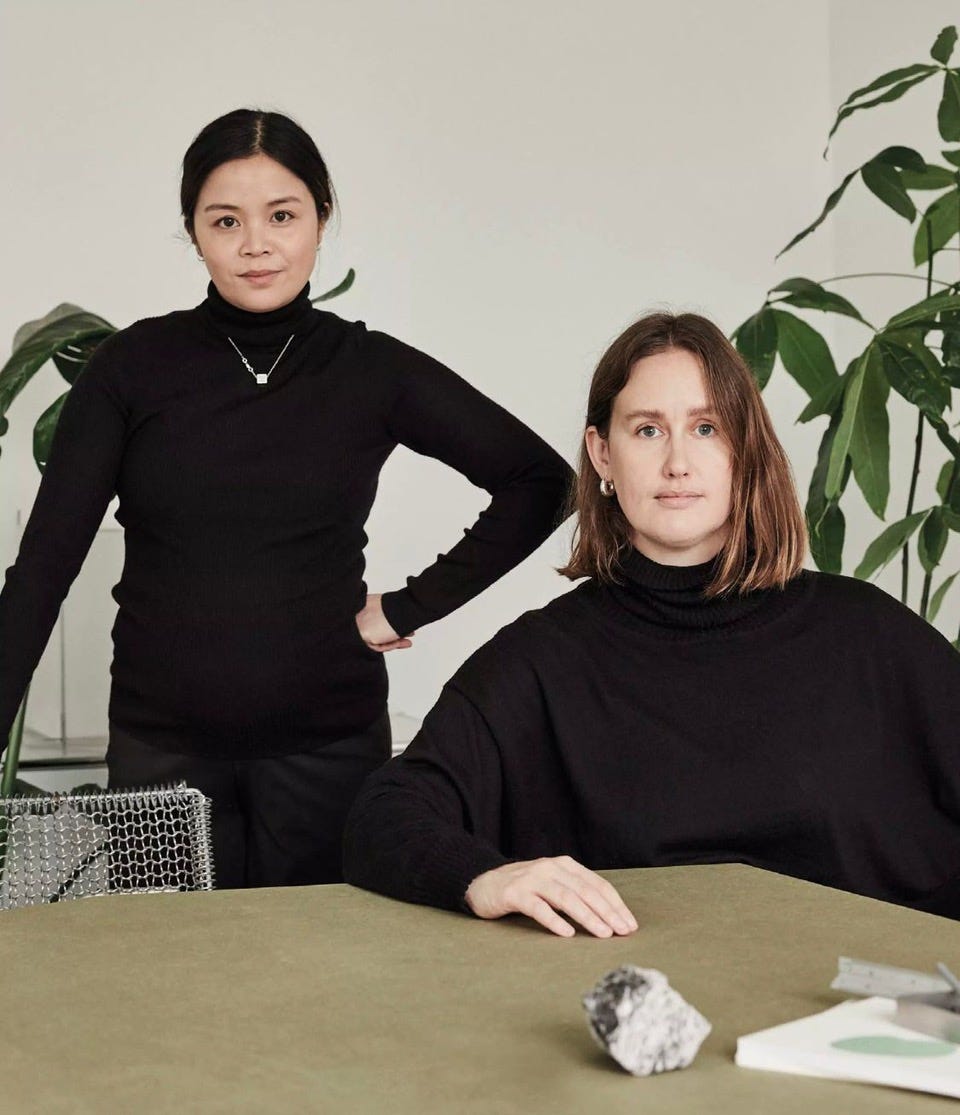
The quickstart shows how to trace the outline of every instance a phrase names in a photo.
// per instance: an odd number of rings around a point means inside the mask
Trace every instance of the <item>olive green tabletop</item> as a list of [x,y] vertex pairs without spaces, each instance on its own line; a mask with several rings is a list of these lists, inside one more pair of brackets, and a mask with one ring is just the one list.
[[[192,1112],[481,1113],[681,1113],[956,1112],[951,1100],[871,1086],[740,1069],[732,1063],[737,1036],[825,1009],[843,998],[828,989],[840,954],[930,970],[938,959],[960,964],[960,924],[738,865],[607,872],[638,917],[641,930],[628,939],[556,938],[518,918],[496,923],[399,903],[346,886],[93,898],[0,914],[0,959],[3,993],[0,1109],[4,1112]],[[606,971],[626,961],[659,969],[714,1025],[695,1062],[687,1069],[641,1080],[625,1073],[595,1046],[579,998]]]

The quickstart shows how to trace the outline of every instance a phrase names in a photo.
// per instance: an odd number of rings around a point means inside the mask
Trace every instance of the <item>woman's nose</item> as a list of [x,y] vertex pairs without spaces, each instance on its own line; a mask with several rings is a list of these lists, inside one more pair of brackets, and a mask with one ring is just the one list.
[[682,439],[670,438],[668,444],[664,464],[664,473],[670,477],[682,477],[687,475],[689,471],[689,462]]
[[250,256],[255,256],[263,254],[269,250],[267,237],[264,231],[255,225],[247,226],[246,233],[241,249],[242,254]]

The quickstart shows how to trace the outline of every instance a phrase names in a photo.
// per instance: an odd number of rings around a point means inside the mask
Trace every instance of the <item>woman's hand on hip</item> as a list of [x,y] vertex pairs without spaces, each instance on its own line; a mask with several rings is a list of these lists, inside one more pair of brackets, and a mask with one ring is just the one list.
[[400,637],[386,620],[381,603],[381,594],[368,594],[364,608],[355,616],[357,627],[364,642],[372,651],[385,652],[398,649],[405,649],[412,646],[412,637]]
[[562,912],[597,937],[607,938],[613,935],[628,935],[638,929],[637,922],[614,887],[603,878],[568,856],[561,856],[507,864],[477,876],[467,889],[465,899],[472,912],[483,919],[495,919],[510,913],[526,914],[555,934],[567,937],[575,935],[575,930],[557,911]]

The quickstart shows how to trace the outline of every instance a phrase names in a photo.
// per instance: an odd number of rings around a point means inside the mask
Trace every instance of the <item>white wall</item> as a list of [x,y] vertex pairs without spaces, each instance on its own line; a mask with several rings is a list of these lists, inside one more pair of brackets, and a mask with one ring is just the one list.
[[[572,460],[577,449],[586,387],[598,354],[626,323],[646,309],[664,305],[703,311],[729,330],[755,309],[774,280],[788,273],[772,256],[821,205],[841,159],[825,164],[818,156],[839,95],[880,71],[884,58],[921,57],[946,18],[932,2],[930,20],[903,16],[893,3],[870,5],[870,42],[859,43],[862,3],[676,0],[669,6],[631,0],[446,3],[442,0],[330,2],[215,0],[134,4],[117,0],[8,0],[2,10],[0,71],[7,112],[1,175],[6,211],[7,292],[0,304],[0,337],[65,299],[99,312],[118,325],[200,301],[207,277],[177,230],[177,171],[185,147],[204,122],[239,104],[289,111],[314,134],[330,165],[344,212],[338,234],[325,239],[315,290],[333,284],[350,265],[359,271],[356,288],[330,308],[397,335],[443,360],[528,422]],[[388,464],[370,525],[369,582],[374,590],[396,587],[454,541],[485,500],[460,478],[401,449]],[[550,568],[565,557],[560,535],[480,599],[418,637],[415,649],[389,656],[393,708],[422,716],[457,663],[502,624],[568,587]],[[28,447],[33,420],[61,389],[50,369],[17,400],[0,459],[0,558],[6,566],[15,552],[15,510],[32,502],[37,480]],[[799,390],[780,374],[767,397],[803,488],[812,466],[819,433],[791,425],[804,402]],[[789,273],[835,274],[832,226],[793,252]],[[71,733],[97,730],[106,688],[89,683],[72,700]],[[76,605],[109,627],[111,604],[104,584]],[[33,716],[48,720],[57,697],[54,682],[38,684]],[[101,581],[115,556],[101,558]]]

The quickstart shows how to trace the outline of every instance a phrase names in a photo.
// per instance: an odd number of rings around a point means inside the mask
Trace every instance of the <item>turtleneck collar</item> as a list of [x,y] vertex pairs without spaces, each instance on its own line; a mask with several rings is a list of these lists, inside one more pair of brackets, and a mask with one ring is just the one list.
[[719,556],[704,563],[692,566],[670,566],[657,563],[631,547],[620,561],[621,583],[607,586],[615,601],[638,619],[658,627],[688,632],[704,631],[727,626],[756,611],[773,595],[783,595],[774,590],[764,590],[741,595],[729,595],[709,598],[704,594],[717,569]]
[[314,328],[319,317],[314,311],[309,298],[310,287],[307,283],[293,300],[275,309],[264,312],[254,312],[237,307],[224,299],[214,284],[210,282],[207,289],[207,298],[199,308],[216,330],[240,344],[245,343],[249,346],[275,347],[284,343],[291,334],[302,336]]

